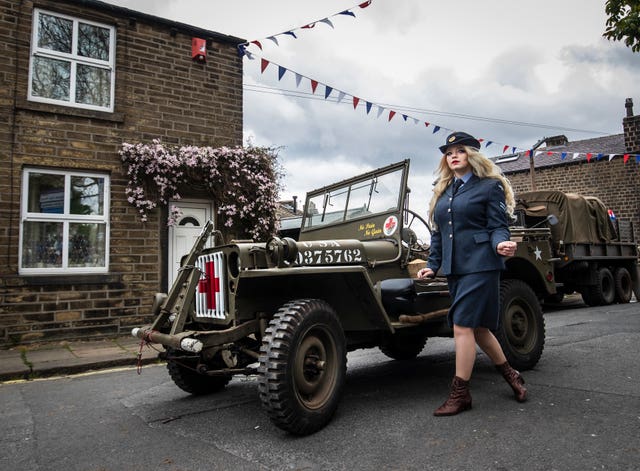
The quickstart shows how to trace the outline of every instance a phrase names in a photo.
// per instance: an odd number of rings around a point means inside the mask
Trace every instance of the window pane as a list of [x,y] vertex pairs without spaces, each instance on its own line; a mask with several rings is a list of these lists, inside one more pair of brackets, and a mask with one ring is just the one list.
[[104,215],[104,178],[97,177],[71,176],[71,189],[70,214],[96,215]]
[[373,189],[372,197],[369,203],[369,211],[372,213],[384,212],[398,208],[402,174],[401,170],[396,172],[386,174],[376,178]]
[[105,267],[105,254],[106,224],[84,224],[70,223],[69,228],[69,267]]
[[32,95],[57,100],[70,101],[70,72],[71,66],[70,62],[66,61],[40,57],[33,57],[32,87]]
[[24,222],[22,253],[22,266],[25,268],[58,268],[62,267],[62,256],[63,222]]
[[106,61],[109,61],[110,30],[106,28],[80,23],[79,26],[78,51],[78,55]]
[[28,184],[29,188],[27,208],[27,212],[38,213],[63,214],[64,210],[64,175],[33,173],[29,173],[29,179]]
[[72,53],[72,41],[73,21],[45,14],[39,14],[38,47],[66,53]]
[[77,80],[76,87],[76,102],[81,103],[104,107],[110,107],[111,76],[109,70],[85,65],[78,64],[76,75]]

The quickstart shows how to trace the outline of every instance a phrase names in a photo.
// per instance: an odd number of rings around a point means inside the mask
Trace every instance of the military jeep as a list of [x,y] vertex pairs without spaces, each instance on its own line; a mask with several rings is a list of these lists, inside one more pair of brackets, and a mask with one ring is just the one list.
[[[310,434],[326,426],[336,409],[344,386],[348,351],[377,347],[390,358],[398,360],[414,359],[424,348],[428,337],[453,335],[446,319],[450,299],[445,279],[415,280],[415,271],[425,264],[428,248],[421,235],[429,232],[428,222],[409,208],[408,159],[316,190],[307,194],[298,240],[288,237],[274,237],[264,242],[240,241],[204,248],[215,229],[210,222],[205,225],[191,252],[182,259],[181,269],[169,293],[155,295],[153,324],[134,329],[133,335],[145,341],[163,344],[168,371],[177,386],[192,394],[212,393],[223,389],[234,375],[257,375],[259,399],[275,425],[296,435]],[[544,321],[537,297],[525,282],[511,278],[503,280],[501,326],[497,334],[510,362],[518,369],[532,368],[539,360],[544,344]],[[549,229],[539,229],[536,236],[549,236]]]

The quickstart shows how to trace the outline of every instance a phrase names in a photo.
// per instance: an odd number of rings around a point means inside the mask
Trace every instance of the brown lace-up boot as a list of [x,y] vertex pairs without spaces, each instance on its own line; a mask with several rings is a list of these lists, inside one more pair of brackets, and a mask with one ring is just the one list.
[[452,382],[449,397],[439,408],[434,411],[434,416],[450,416],[455,415],[466,410],[471,409],[472,405],[472,400],[469,389],[469,382],[455,376]]
[[508,362],[506,362],[500,365],[496,365],[495,367],[501,374],[506,381],[511,387],[514,393],[515,397],[518,402],[525,402],[527,398],[527,390],[524,386],[525,381],[519,372],[511,367]]

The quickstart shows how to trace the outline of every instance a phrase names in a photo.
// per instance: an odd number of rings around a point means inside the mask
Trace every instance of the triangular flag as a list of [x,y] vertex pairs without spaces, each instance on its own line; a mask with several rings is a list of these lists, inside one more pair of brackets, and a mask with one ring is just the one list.
[[269,64],[269,61],[263,58],[261,60],[261,73],[263,73],[265,69],[266,69]]
[[253,41],[251,41],[251,43],[256,44],[259,48],[261,50],[263,49],[261,43],[259,41],[255,40]]
[[300,83],[301,83],[302,75],[298,74],[300,73],[295,73],[296,88],[297,87],[299,87]]
[[405,122],[407,121],[408,116],[404,114],[402,114],[402,117]]
[[425,127],[429,127],[430,123],[428,122],[423,123],[425,124]]
[[242,57],[247,53],[246,48],[248,43],[243,43],[245,44],[238,44],[237,47],[237,52],[239,57]]
[[388,121],[391,121],[395,115],[396,113],[395,111],[391,110],[389,112]]
[[601,160],[602,159],[604,154],[600,153],[598,153],[596,157],[597,160]]
[[312,92],[315,93],[316,89],[318,85],[318,81],[311,79],[310,78]]
[[303,29],[310,29],[314,27],[315,27],[315,22],[313,23],[311,23],[301,27]]
[[493,142],[494,141],[487,141],[486,146],[484,147],[488,148]]
[[610,161],[614,158],[615,154],[609,154],[608,160]]
[[561,160],[565,160],[567,155],[567,152],[562,152],[561,155]]
[[505,153],[509,146],[507,145],[506,144],[503,148],[503,153]]
[[279,46],[279,44],[277,38],[275,36],[271,36],[266,39],[268,39],[272,41],[277,45]]
[[354,96],[353,99],[353,105],[354,109],[357,107],[360,100],[360,98]]
[[282,66],[278,66],[278,80],[280,81],[282,77],[283,77],[287,70],[286,68]]
[[549,156],[552,156],[554,153],[555,152],[549,151],[548,150],[546,154]]
[[368,115],[370,111],[372,106],[372,103],[367,101],[366,104],[366,112]]
[[334,27],[332,23],[328,18],[325,18],[321,20],[318,20],[323,23],[328,24],[331,28],[335,28]]
[[590,161],[593,155],[592,153],[588,153],[586,154],[587,162],[591,162]]
[[515,153],[517,149],[515,146],[513,147],[512,148],[512,153]]
[[345,92],[341,91],[339,91],[337,99],[337,103],[340,103],[343,99],[345,95]]
[[578,152],[574,152],[573,155],[572,159],[577,159],[579,157],[580,153]]
[[433,134],[437,133],[440,129],[440,126],[435,126],[433,132],[432,132]]
[[379,118],[385,109],[385,108],[382,107],[378,105],[377,118]]
[[288,31],[281,34],[285,34],[293,36],[292,37],[297,39],[297,38],[296,34],[292,31]]
[[636,154],[636,163],[639,163],[640,161],[640,154]]
[[361,8],[365,8],[369,6],[371,4],[372,0],[369,0],[357,5]]
[[354,13],[348,10],[345,10],[337,14],[344,15],[346,15],[351,16],[355,18],[357,16]]
[[415,125],[417,125],[420,121],[416,118],[412,117],[411,119],[413,120]]
[[333,89],[332,87],[326,86],[325,87],[325,99],[327,99],[331,93]]
[[630,155],[631,154],[624,154],[623,159],[624,163],[626,164],[629,159]]
[[253,60],[255,59],[253,54],[248,51],[245,51],[246,56],[249,60]]

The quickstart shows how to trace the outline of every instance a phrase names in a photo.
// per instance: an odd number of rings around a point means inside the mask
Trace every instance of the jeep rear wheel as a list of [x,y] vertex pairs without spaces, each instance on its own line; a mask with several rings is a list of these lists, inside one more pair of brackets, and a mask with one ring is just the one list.
[[533,368],[540,359],[544,347],[545,335],[545,326],[540,304],[533,290],[523,281],[514,279],[508,279],[501,282],[500,290],[501,306],[501,314],[500,325],[497,332],[497,337],[511,366],[519,370],[525,370]]
[[295,300],[286,304],[276,312],[265,333],[260,351],[258,375],[258,389],[260,399],[272,422],[280,428],[296,435],[308,435],[321,429],[329,422],[338,406],[346,375],[346,345],[345,336],[335,311],[324,300]]
[[423,335],[402,335],[398,334],[392,335],[390,334],[384,338],[379,348],[383,354],[392,359],[397,360],[410,360],[416,358],[422,351],[426,344],[428,338]]
[[193,359],[181,358],[175,350],[169,349],[167,352],[167,367],[170,377],[177,386],[184,391],[194,395],[202,395],[217,392],[223,389],[230,381],[232,377],[230,375],[212,376],[201,374],[196,371],[196,363]]

